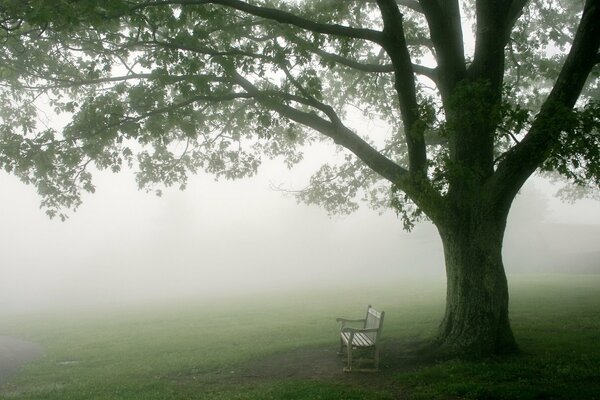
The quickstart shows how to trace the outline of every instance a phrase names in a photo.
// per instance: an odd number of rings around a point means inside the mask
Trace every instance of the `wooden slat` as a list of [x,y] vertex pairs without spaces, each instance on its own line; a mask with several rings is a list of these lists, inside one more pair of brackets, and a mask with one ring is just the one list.
[[369,346],[373,345],[373,342],[372,341],[366,334],[362,333],[357,333],[355,334],[356,342],[361,346]]
[[368,310],[368,314],[370,314],[374,316],[375,318],[379,318],[381,317],[381,313],[374,309],[373,308],[369,308]]
[[[369,347],[374,345],[374,343],[372,339],[364,333],[363,333],[358,332],[354,334],[352,346],[362,347]],[[349,343],[351,333],[347,332],[342,332],[341,335],[346,345]]]
[[345,344],[347,345],[349,341],[350,333],[346,332],[342,332],[341,335],[343,339]]
[[359,333],[355,333],[354,337],[353,344],[357,346],[363,347],[367,345],[367,343],[364,338],[364,334]]
[[[381,321],[381,313],[377,311],[372,308],[369,308],[367,314],[365,322],[365,328],[370,329],[380,329]],[[373,342],[376,341],[377,336],[377,332],[370,332],[366,334]]]

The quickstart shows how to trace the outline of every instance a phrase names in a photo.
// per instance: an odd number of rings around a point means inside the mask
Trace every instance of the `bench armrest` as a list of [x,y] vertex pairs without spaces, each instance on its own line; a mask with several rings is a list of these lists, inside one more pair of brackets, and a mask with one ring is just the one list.
[[375,332],[379,331],[379,328],[357,328],[347,327],[343,327],[341,330],[341,332],[345,332],[362,333],[366,333]]
[[352,319],[340,318],[336,318],[336,322],[341,322],[341,330],[342,328],[343,330],[347,323],[365,323],[366,319]]
[[336,322],[363,322],[366,320],[364,319],[352,319],[340,318],[336,318]]

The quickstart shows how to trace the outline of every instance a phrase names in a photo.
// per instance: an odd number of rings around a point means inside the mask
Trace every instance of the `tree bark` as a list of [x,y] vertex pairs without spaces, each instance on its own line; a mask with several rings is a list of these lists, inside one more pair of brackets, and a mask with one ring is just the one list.
[[437,343],[443,353],[468,357],[485,355],[515,353],[518,349],[510,325],[508,315],[509,293],[501,253],[506,220],[506,215],[499,217],[490,213],[486,207],[470,207],[463,204],[447,222],[438,225],[444,249],[447,279],[447,298],[445,315],[441,324]]

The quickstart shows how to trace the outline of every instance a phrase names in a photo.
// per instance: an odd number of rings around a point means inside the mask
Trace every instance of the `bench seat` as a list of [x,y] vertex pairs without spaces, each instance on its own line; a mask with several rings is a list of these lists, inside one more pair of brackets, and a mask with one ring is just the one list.
[[[352,345],[356,347],[370,347],[375,345],[375,342],[368,336],[364,333],[358,332],[353,334]],[[350,332],[341,332],[341,337],[347,347],[349,342],[351,334]]]

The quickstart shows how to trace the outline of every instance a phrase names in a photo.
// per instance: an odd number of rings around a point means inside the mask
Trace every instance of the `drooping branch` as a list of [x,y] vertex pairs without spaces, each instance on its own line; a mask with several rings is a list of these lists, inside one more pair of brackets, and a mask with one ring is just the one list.
[[[299,37],[295,36],[294,38],[289,39],[295,43],[299,44],[312,53],[317,55],[323,59],[341,65],[360,71],[370,73],[390,73],[394,72],[394,68],[393,64],[386,64],[368,63],[359,61],[333,53],[326,51],[310,42]],[[437,76],[436,69],[417,64],[413,64],[413,69],[416,74],[423,75],[436,82]]]
[[[308,99],[280,92],[276,94],[269,91],[262,91],[241,75],[235,74],[234,81],[264,106],[299,124],[310,128],[330,138],[336,143],[351,151],[363,162],[381,176],[400,188],[406,193],[424,210],[433,217],[442,210],[440,196],[430,185],[428,181],[421,179],[415,179],[406,169],[392,161],[364,140],[344,124],[331,107],[312,98]],[[326,119],[313,112],[302,111],[287,104],[291,100],[314,108],[324,113],[327,119]],[[274,96],[280,97],[288,102],[273,101]]]
[[131,47],[146,46],[154,46],[173,49],[189,51],[200,54],[209,55],[213,57],[247,57],[269,61],[272,59],[270,57],[260,54],[247,51],[243,51],[235,48],[231,48],[226,50],[217,50],[207,46],[200,45],[197,43],[181,43],[176,40],[168,41],[155,40],[151,41],[134,43]]
[[[341,65],[364,72],[385,73],[389,73],[394,72],[394,68],[393,64],[378,64],[362,63],[334,54],[323,51],[324,50],[315,49],[315,53],[324,59],[333,61]],[[412,68],[414,73],[425,76],[435,82],[436,80],[436,69],[417,64],[412,64]]]
[[[382,64],[364,63],[326,51],[311,45],[307,41],[302,41],[303,46],[307,47],[309,51],[319,56],[325,60],[332,61],[336,63],[359,71],[377,73],[390,73],[394,72],[394,68],[393,64]],[[417,74],[425,76],[435,82],[437,78],[436,69],[417,64],[412,64],[413,71]]]
[[[423,9],[420,4],[418,0],[395,0],[395,1],[398,5],[399,6],[407,8],[411,10],[419,13],[423,13]],[[372,2],[376,2],[376,0],[367,0],[365,1]]]
[[424,135],[424,125],[420,123],[419,108],[416,96],[416,86],[413,67],[404,34],[403,17],[395,1],[391,0],[377,0],[383,19],[385,40],[382,45],[389,55],[394,67],[395,87],[398,97],[404,127],[409,159],[410,173],[425,175],[427,162]]
[[[44,78],[51,84],[41,85],[14,85],[15,88],[31,90],[39,90],[62,89],[74,88],[78,87],[98,85],[109,83],[123,82],[132,80],[136,81],[141,80],[151,80],[157,78],[156,74],[148,73],[132,73],[127,75],[106,77],[94,79],[78,79],[54,78],[50,77]],[[196,74],[194,75],[184,75],[160,76],[161,79],[168,83],[175,83],[185,81],[191,79],[209,79],[212,81],[219,81],[219,78],[211,75]]]
[[357,39],[362,39],[378,43],[381,41],[381,32],[372,29],[358,28],[335,24],[329,24],[317,22],[294,14],[294,13],[278,9],[261,6],[256,6],[240,0],[165,0],[163,1],[150,1],[139,4],[131,8],[131,11],[148,7],[171,5],[191,5],[214,4],[222,5],[228,7],[241,11],[245,13],[281,23],[292,25],[305,30],[318,33]]
[[319,56],[325,60],[332,61],[338,64],[343,65],[350,68],[365,72],[382,73],[390,73],[394,71],[393,64],[384,64],[362,63],[336,54],[330,53],[320,49],[314,48],[316,49],[310,49],[310,51]]
[[262,91],[244,77],[236,73],[235,82],[267,107],[300,124],[311,128],[334,140],[335,144],[340,144],[353,152],[366,163],[371,166],[384,177],[392,182],[403,180],[408,176],[408,171],[382,155],[376,150],[351,130],[345,126],[332,108],[312,98],[305,99],[285,93],[278,93],[283,98],[314,107],[325,114],[329,120],[323,118],[314,113],[302,111],[280,102],[272,102],[273,93]]
[[508,153],[499,165],[495,174],[488,184],[490,195],[495,198],[498,206],[509,207],[512,199],[525,181],[542,163],[548,156],[549,149],[557,143],[559,135],[564,128],[568,113],[572,110],[596,61],[595,56],[598,52],[600,44],[600,0],[587,0],[584,7],[584,11],[569,53],[552,90],[541,108],[525,138]]
[[[205,94],[192,97],[178,102],[174,102],[170,104],[144,112],[134,116],[125,116],[110,124],[98,126],[95,130],[87,131],[85,136],[90,137],[96,136],[109,129],[118,128],[127,123],[136,123],[153,116],[164,114],[199,103],[222,103],[242,99],[252,99],[253,96],[245,92],[228,92],[230,93],[214,94]],[[81,139],[84,137],[73,136],[68,139],[71,140],[76,140]]]

